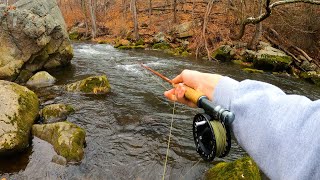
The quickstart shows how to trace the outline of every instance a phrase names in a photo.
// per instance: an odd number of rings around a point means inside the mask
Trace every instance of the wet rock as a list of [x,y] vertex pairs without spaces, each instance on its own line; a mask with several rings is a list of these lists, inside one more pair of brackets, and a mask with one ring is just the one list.
[[17,8],[8,8],[5,6],[0,7],[0,43],[0,79],[14,81],[24,69],[33,72],[35,72],[45,68],[53,68],[69,64],[73,56],[73,52],[65,26],[64,20],[56,1],[54,0],[43,1],[39,0],[18,0],[13,6]]
[[236,160],[236,161],[228,163],[224,162],[218,164],[213,167],[213,168],[209,169],[205,175],[205,179],[208,180],[219,179],[219,180],[240,179],[249,179],[260,180],[261,178],[260,174],[259,169],[253,160],[249,157],[244,157],[244,158]]
[[19,85],[11,82],[5,81],[0,80],[0,130],[0,156],[8,153],[12,153],[20,151],[29,146],[29,141],[31,128],[34,122],[38,115],[39,107],[39,103],[38,98],[36,94],[25,87]]
[[301,68],[307,71],[316,71],[318,67],[317,66],[316,64],[312,63],[311,64],[308,60],[304,60],[300,66]]
[[232,61],[230,60],[234,59],[235,55],[236,54],[234,49],[231,46],[227,45],[223,45],[221,46],[212,54],[212,58],[222,61]]
[[74,83],[66,85],[66,90],[72,92],[80,92],[90,94],[105,94],[109,92],[111,88],[108,80],[106,76],[104,75],[100,76],[95,76],[89,77],[83,80],[78,81]]
[[61,122],[66,120],[68,115],[72,114],[75,111],[71,105],[59,104],[52,104],[44,107],[40,112],[40,117],[43,121],[44,124],[59,122]]
[[58,155],[54,155],[51,161],[51,162],[64,166],[67,164],[67,161],[65,157]]
[[300,77],[304,79],[309,80],[318,86],[320,86],[320,73],[318,73],[315,71],[310,71],[308,72],[302,72],[300,75]]
[[57,153],[65,158],[69,162],[78,162],[82,160],[84,155],[84,151],[83,151],[85,140],[85,132],[83,129],[72,123],[65,121],[66,122],[61,122],[50,124],[41,125],[37,124],[32,126],[32,134],[37,137],[48,142],[53,145],[54,148]]
[[286,55],[283,51],[276,49],[270,46],[265,46],[265,47],[257,52],[256,57],[253,61],[253,64],[255,68],[264,70],[273,71],[282,71],[287,70],[292,62],[292,58],[291,57]]
[[33,87],[44,87],[51,86],[56,82],[56,78],[55,78],[49,74],[49,73],[45,71],[42,71],[37,73],[33,76],[27,81],[26,85]]

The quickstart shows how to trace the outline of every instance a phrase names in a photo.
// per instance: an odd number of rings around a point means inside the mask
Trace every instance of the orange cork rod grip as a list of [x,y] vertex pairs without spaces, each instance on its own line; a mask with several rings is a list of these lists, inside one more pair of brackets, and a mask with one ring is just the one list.
[[[197,91],[194,89],[188,86],[184,85],[185,89],[186,87],[185,98],[196,104],[198,104],[198,101],[201,96],[205,96],[205,94],[199,91]],[[174,84],[173,87],[177,87],[178,85],[179,84]]]

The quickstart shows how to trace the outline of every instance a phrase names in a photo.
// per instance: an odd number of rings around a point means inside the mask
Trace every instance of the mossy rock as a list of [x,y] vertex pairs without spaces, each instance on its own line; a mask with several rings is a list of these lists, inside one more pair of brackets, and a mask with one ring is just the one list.
[[80,35],[78,31],[74,31],[70,33],[69,34],[69,39],[72,40],[79,40],[80,39]]
[[67,162],[78,162],[82,160],[84,155],[84,150],[83,150],[85,143],[85,136],[86,134],[84,130],[78,126],[72,123],[66,121],[64,122],[59,122],[51,124],[47,124],[41,125],[37,124],[32,126],[32,134],[37,137],[48,142],[53,145],[54,148],[57,153],[58,154],[66,158]]
[[28,80],[26,84],[29,86],[34,87],[45,87],[53,85],[56,81],[56,78],[55,78],[48,73],[49,72],[43,71],[41,71],[39,72],[34,75]]
[[17,152],[21,151],[29,146],[30,132],[33,124],[35,120],[38,116],[39,106],[39,102],[38,98],[36,94],[25,87],[19,85],[15,83],[0,80],[0,99],[1,103],[0,104],[0,156]]
[[307,71],[309,72],[304,72],[300,73],[300,77],[304,79],[309,80],[318,86],[320,86],[320,73],[318,73],[315,71]]
[[145,44],[143,39],[139,39],[139,40],[135,42],[135,46],[145,45],[143,44]]
[[139,45],[135,46],[122,46],[116,47],[119,49],[125,50],[136,49],[145,49],[144,45]]
[[45,106],[40,112],[40,117],[43,121],[44,124],[59,122],[65,121],[66,120],[68,115],[75,112],[75,111],[71,105],[59,104],[50,104],[52,105]]
[[89,77],[83,80],[77,81],[77,82],[66,85],[66,90],[72,92],[80,92],[88,94],[105,94],[109,92],[111,88],[108,80],[106,76],[104,75],[100,76],[95,76]]
[[212,54],[212,58],[222,61],[230,61],[235,58],[235,53],[233,49],[228,45],[224,45],[220,47]]
[[255,69],[249,68],[245,68],[241,70],[245,71],[243,72],[252,73],[264,73],[264,71],[262,70]]
[[165,42],[159,42],[161,43],[157,43],[152,46],[152,49],[164,50],[169,49],[171,48],[169,44]]
[[244,157],[244,158],[236,160],[236,161],[228,163],[224,162],[222,162],[214,166],[213,168],[209,169],[205,175],[205,179],[208,180],[217,180],[215,179],[224,180],[231,180],[229,179],[236,180],[248,179],[253,180],[261,180],[261,176],[259,170],[259,169],[254,161],[249,157]]
[[284,55],[284,56],[277,55],[262,54],[258,55],[256,59],[254,59],[253,64],[253,65],[255,68],[269,71],[281,71],[288,70],[289,67],[292,62],[292,58],[289,56]]

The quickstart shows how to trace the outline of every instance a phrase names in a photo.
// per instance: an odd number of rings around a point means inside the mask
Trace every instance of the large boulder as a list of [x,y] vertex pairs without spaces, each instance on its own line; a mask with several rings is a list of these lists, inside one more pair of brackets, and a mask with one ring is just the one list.
[[82,160],[84,155],[84,150],[83,150],[85,143],[85,134],[86,134],[84,130],[78,126],[69,122],[65,121],[66,122],[61,122],[50,124],[41,125],[37,124],[32,126],[32,134],[37,137],[48,142],[53,145],[54,148],[57,153],[58,154],[66,158],[67,162],[78,162]]
[[104,75],[100,76],[95,76],[89,77],[85,79],[66,85],[66,90],[70,92],[81,92],[87,94],[105,94],[109,92],[110,90],[110,85],[108,80],[106,76]]
[[304,72],[300,73],[300,77],[304,79],[308,80],[312,82],[318,86],[320,86],[320,73],[319,73],[315,71],[307,71],[309,72]]
[[278,49],[274,48],[269,44],[268,43],[260,42],[259,45],[259,49],[258,51],[246,50],[242,53],[243,59],[244,61],[249,62],[253,62],[253,66],[258,69],[270,71],[284,71],[289,70],[289,68],[292,62],[292,57],[287,55],[286,53]]
[[19,85],[11,82],[0,80],[0,144],[0,155],[11,153],[18,151],[20,151],[29,146],[29,140],[31,128],[34,122],[37,117],[39,109],[39,103],[38,98],[36,94],[25,87]]
[[14,81],[24,69],[33,72],[43,69],[50,69],[69,64],[73,56],[73,51],[66,29],[65,22],[58,6],[56,0],[21,0],[9,7],[0,4],[0,79]]
[[245,179],[260,180],[261,178],[260,172],[259,169],[254,161],[249,157],[245,157],[229,163],[223,162],[222,162],[214,166],[213,168],[209,169],[205,175],[205,179],[208,180],[212,180],[217,179],[221,180],[238,179]]
[[190,22],[185,22],[181,24],[175,26],[174,28],[178,38],[185,38],[192,37],[194,34],[193,28],[195,25],[196,24],[192,21],[188,21]]

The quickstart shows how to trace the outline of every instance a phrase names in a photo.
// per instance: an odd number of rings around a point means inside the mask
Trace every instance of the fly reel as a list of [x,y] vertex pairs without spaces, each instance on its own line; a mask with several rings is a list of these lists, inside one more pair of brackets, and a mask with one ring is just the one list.
[[205,161],[212,161],[216,157],[225,157],[229,153],[231,146],[231,135],[229,125],[225,122],[232,122],[234,118],[234,114],[229,111],[224,109],[220,106],[218,106],[214,108],[216,112],[211,116],[207,113],[198,114],[194,117],[193,126],[193,131],[194,141],[196,146],[196,150]]

